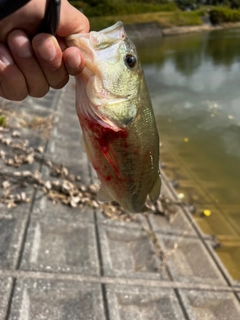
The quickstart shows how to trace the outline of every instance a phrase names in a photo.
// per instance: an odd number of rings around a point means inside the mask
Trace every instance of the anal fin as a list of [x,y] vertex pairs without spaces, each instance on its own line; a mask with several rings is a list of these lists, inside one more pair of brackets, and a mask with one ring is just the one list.
[[149,192],[149,197],[152,202],[155,202],[158,198],[160,193],[161,185],[160,173],[159,172],[156,178],[152,189],[150,193]]
[[100,189],[98,193],[97,199],[99,200],[97,201],[104,202],[110,201],[114,200],[112,198],[104,187],[101,185]]

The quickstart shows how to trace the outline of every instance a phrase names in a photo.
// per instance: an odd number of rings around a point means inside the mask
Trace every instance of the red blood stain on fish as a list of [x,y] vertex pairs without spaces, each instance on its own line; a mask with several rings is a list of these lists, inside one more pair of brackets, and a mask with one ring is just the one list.
[[109,145],[110,147],[111,143],[117,139],[125,139],[127,136],[127,132],[124,130],[117,131],[117,132],[113,130],[108,128],[100,127],[100,128],[102,135],[98,138],[99,144],[103,153],[106,154],[107,154],[109,150]]
[[99,144],[100,147],[105,157],[114,170],[119,177],[121,175],[120,174],[118,166],[118,159],[111,147],[111,144],[117,140],[124,141],[123,147],[126,148],[126,140],[127,134],[125,130],[115,131],[109,128],[100,127],[100,128],[102,135],[98,138]]
[[[112,129],[110,125],[105,124],[105,126],[103,126],[94,120],[85,118],[82,127],[88,128],[86,129],[91,132],[91,140],[94,140],[94,146],[99,148],[107,161],[114,170],[118,177],[120,177],[120,174],[118,164],[118,157],[112,146],[117,142],[119,146],[123,151],[127,151],[127,138],[128,134],[125,129],[119,128],[118,131]],[[107,176],[104,178],[108,181],[110,181],[112,177],[111,176]],[[97,160],[100,161],[100,159]]]

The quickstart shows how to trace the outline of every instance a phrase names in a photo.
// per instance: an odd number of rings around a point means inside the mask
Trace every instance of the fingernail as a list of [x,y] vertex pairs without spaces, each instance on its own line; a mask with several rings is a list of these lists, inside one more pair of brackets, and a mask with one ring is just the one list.
[[0,44],[0,64],[4,66],[5,67],[9,65],[14,63],[14,62],[11,56],[8,51],[4,46]]
[[79,52],[74,52],[76,53],[69,54],[67,57],[67,58],[66,62],[68,67],[72,69],[77,69],[79,66],[81,62],[81,58],[79,54]]
[[11,50],[15,50],[15,51],[19,57],[28,58],[32,56],[32,51],[31,46],[29,40],[25,34],[20,31],[14,31],[9,37],[9,43]]
[[36,43],[37,50],[40,55],[44,60],[48,61],[54,59],[56,55],[56,50],[54,38],[52,37],[46,38],[45,36],[45,38],[41,40]]

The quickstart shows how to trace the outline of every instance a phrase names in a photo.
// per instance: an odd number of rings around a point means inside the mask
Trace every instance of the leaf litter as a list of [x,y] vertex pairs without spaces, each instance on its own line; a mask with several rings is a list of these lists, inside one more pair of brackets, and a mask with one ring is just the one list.
[[[0,109],[0,115],[4,117],[4,126],[0,126],[0,203],[10,209],[31,201],[33,191],[37,189],[42,195],[52,201],[54,204],[59,203],[74,208],[80,208],[83,213],[85,208],[88,207],[99,210],[104,216],[110,219],[121,221],[138,221],[139,215],[125,212],[116,202],[99,203],[97,200],[98,185],[93,183],[88,185],[83,182],[80,175],[76,175],[70,172],[70,169],[63,165],[52,161],[44,156],[44,147],[40,145],[35,148],[30,147],[28,139],[21,138],[21,128],[28,128],[32,130],[36,130],[39,134],[43,134],[48,139],[54,122],[52,116],[44,119],[36,118],[32,119],[18,116],[18,123],[13,125],[12,120],[16,115],[8,111]],[[150,210],[141,214],[145,216],[153,214],[164,216],[170,223],[174,219],[177,205],[182,205],[182,201],[174,201],[164,196],[160,196],[158,200],[153,204],[149,201],[146,203]],[[167,258],[169,257],[170,253],[163,250],[154,231],[143,226],[143,229],[152,241],[155,247],[155,254],[159,257],[162,262],[160,269],[165,266]],[[43,176],[40,171],[43,167],[47,167],[49,174]],[[177,248],[177,244],[171,251],[171,253]],[[40,167],[41,169],[34,169],[34,167]]]

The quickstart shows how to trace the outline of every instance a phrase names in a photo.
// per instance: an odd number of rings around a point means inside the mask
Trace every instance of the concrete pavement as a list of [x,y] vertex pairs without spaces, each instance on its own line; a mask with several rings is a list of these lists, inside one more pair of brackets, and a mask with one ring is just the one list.
[[[88,206],[79,209],[53,203],[36,188],[18,185],[18,192],[26,192],[30,201],[9,209],[5,204],[0,204],[0,320],[81,320],[125,320],[129,319],[140,320],[182,320],[240,320],[240,283],[233,280],[224,267],[213,249],[211,237],[202,233],[185,206],[174,205],[176,213],[170,221],[160,214],[136,215],[129,221],[107,218],[99,209]],[[80,143],[80,129],[74,106],[75,100],[74,85],[72,80],[62,91],[52,91],[42,99],[29,98],[21,103],[12,103],[1,100],[2,105],[16,112],[16,118],[21,115],[46,118],[52,116],[53,127],[50,131],[50,138],[38,133],[30,125],[17,128],[22,138],[29,139],[29,147],[35,149],[39,146],[44,147],[42,157],[55,162],[64,164],[72,173],[80,175],[82,183],[88,185],[94,182],[95,177]],[[49,175],[50,169],[43,165],[43,161],[23,164],[18,170],[39,170],[46,179]],[[178,199],[163,171],[163,185],[162,194],[174,202]],[[5,159],[0,157],[1,170],[6,170]],[[1,143],[0,150],[6,151],[8,145]],[[5,178],[0,175],[1,184]],[[47,125],[43,131],[48,131]]]

